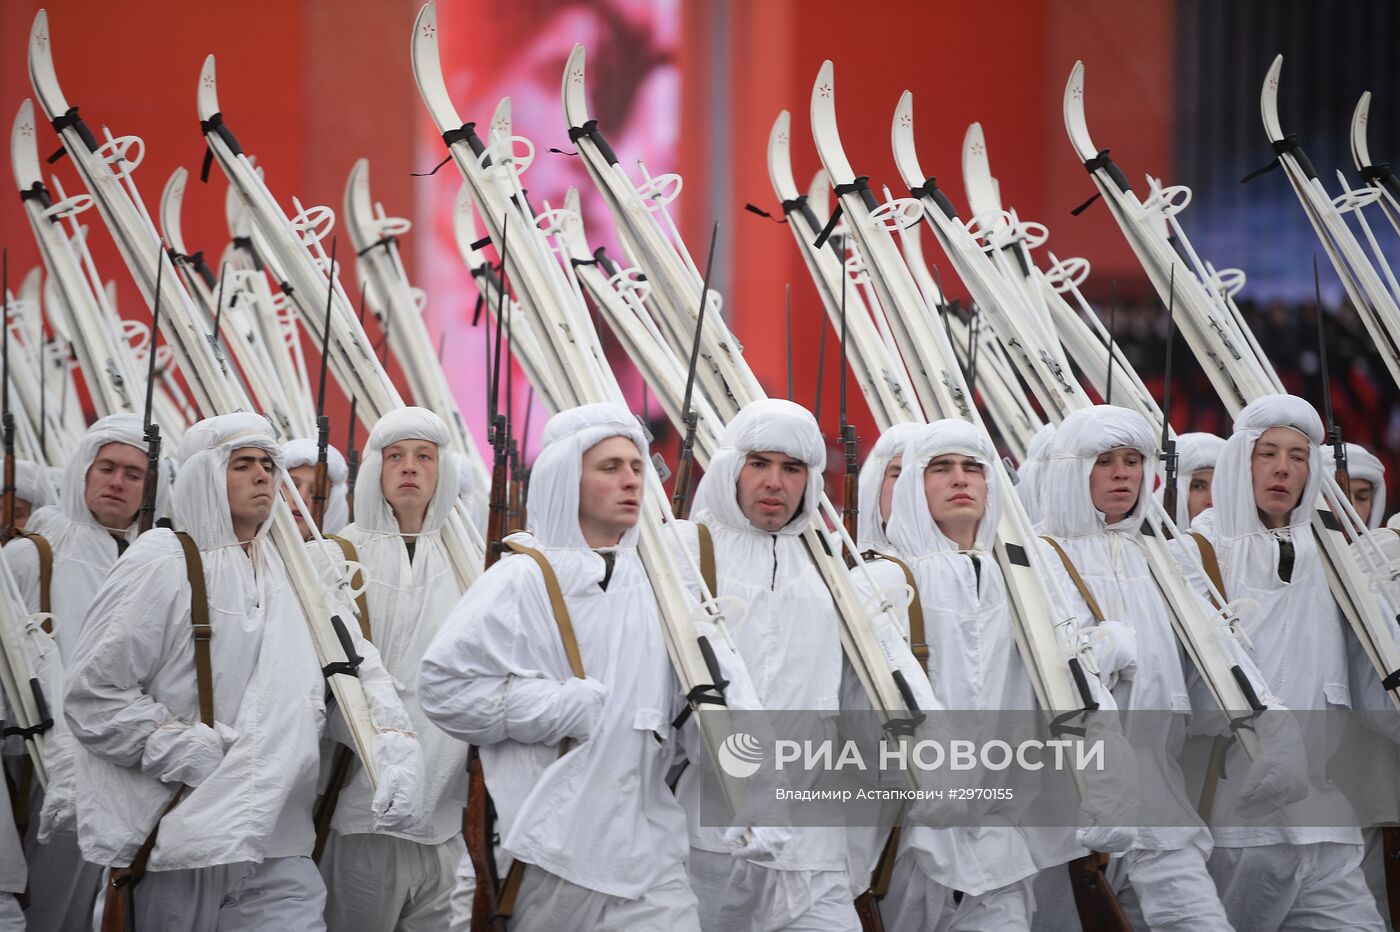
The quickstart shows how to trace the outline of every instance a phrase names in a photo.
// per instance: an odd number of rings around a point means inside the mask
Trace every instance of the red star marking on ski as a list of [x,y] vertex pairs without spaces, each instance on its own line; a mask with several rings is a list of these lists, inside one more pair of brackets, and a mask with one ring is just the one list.
[[789,138],[787,133],[779,133],[777,139],[780,144],[785,144],[788,142]]
[[19,127],[19,132],[21,136],[29,137],[33,135],[33,127],[30,123],[26,122]]
[[980,155],[984,153],[984,146],[980,143],[974,143],[971,147],[972,154],[976,155]]
[[1368,111],[1360,114],[1358,118],[1358,122],[1362,124],[1368,123],[1367,122],[1369,114]]
[[1072,95],[1073,99],[1077,100],[1081,100],[1083,95],[1083,89],[1081,86],[1077,86],[1072,90]]
[[437,30],[435,25],[431,23],[425,23],[422,30],[423,39],[431,39],[435,37]]
[[42,49],[46,48],[49,38],[46,33],[40,33],[35,38],[37,45]]
[[505,135],[509,133],[511,126],[510,122],[503,118],[502,118],[495,121],[493,128],[495,132],[501,135]]
[[1269,90],[1277,90],[1278,86],[1278,78],[1271,78],[1268,84]]
[[582,69],[576,69],[571,73],[571,77],[574,83],[581,84],[584,77]]
[[819,87],[819,95],[825,98],[831,98],[832,90],[830,84],[824,84]]
[[901,114],[900,119],[900,125],[906,127],[912,127],[912,119],[910,115],[906,113],[907,114]]
[[216,83],[215,79],[213,75],[208,75],[203,79],[203,83],[206,88],[212,89],[215,87]]

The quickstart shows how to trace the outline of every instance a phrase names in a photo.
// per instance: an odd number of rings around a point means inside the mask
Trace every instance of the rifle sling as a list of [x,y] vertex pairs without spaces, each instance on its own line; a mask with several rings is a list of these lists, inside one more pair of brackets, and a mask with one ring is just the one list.
[[[531,558],[541,571],[562,644],[573,674],[580,679],[586,677],[569,612],[556,574],[545,556],[538,550],[513,541],[503,541],[504,545],[513,552]],[[523,861],[516,859],[512,863],[498,893],[496,916],[502,918],[509,918],[513,911],[526,865]],[[568,750],[568,741],[560,745],[561,756]]]
[[[215,723],[213,703],[210,641],[213,634],[202,562],[197,544],[187,532],[175,532],[184,554],[188,579],[191,589],[191,623],[194,642],[194,659],[200,721],[211,729]],[[162,810],[156,822],[133,858],[131,865],[124,869],[113,869],[109,874],[108,887],[135,886],[142,879],[157,837],[161,821],[180,801],[188,788],[182,784]]]
[[[355,604],[363,637],[367,641],[372,641],[371,634],[372,628],[370,615],[368,607],[362,570],[357,568],[351,578],[351,584],[359,593],[355,598]],[[337,544],[347,562],[359,565],[358,553],[353,543],[343,537],[332,534],[325,537]]]
[[715,554],[712,533],[704,523],[696,523],[700,556],[700,570],[702,578],[709,592],[712,597],[718,595]]
[[[42,535],[18,531],[18,536],[29,541],[35,548],[39,564],[40,602],[40,612],[48,615],[52,612],[51,591],[54,560],[52,546]],[[53,620],[51,616],[45,618],[41,625],[45,633],[53,634]]]
[[1066,552],[1056,540],[1049,536],[1042,536],[1042,540],[1046,542],[1054,549],[1096,621],[1101,623],[1106,619],[1096,599]]
[[901,570],[913,594],[907,610],[909,625],[909,636],[911,651],[921,665],[926,668],[930,652],[926,639],[924,613],[917,583],[910,567],[903,561],[891,555],[871,550],[866,552],[863,557],[866,561],[879,560],[889,562]]

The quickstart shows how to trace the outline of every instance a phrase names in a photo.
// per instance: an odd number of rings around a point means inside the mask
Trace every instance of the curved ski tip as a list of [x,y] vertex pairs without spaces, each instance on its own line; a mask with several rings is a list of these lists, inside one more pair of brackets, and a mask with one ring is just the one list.
[[1369,90],[1363,92],[1359,99],[1353,114],[1353,125],[1363,129],[1369,118],[1369,109],[1372,98],[1372,94]]
[[1266,130],[1271,140],[1281,139],[1283,135],[1278,113],[1277,101],[1280,75],[1284,56],[1280,53],[1273,60],[1266,74],[1261,90],[1261,113]]
[[[814,100],[821,96],[829,100],[832,95],[832,85],[834,77],[834,65],[832,60],[825,59],[819,69],[813,87],[813,96]],[[826,86],[826,93],[822,94],[822,87]]]
[[48,23],[47,12],[45,8],[40,8],[36,14],[32,24],[29,40],[31,52],[36,48],[36,39],[40,36],[47,36],[48,32]]
[[899,140],[903,137],[913,137],[913,96],[912,91],[906,89],[901,95],[895,109],[892,122],[892,132],[897,146]]
[[576,43],[570,53],[566,63],[566,72],[571,72],[577,69],[582,71],[586,62],[586,53],[585,46],[581,43]]
[[771,130],[770,135],[782,131],[786,131],[790,130],[791,120],[791,116],[789,111],[785,109],[780,111],[775,120]]
[[198,92],[198,107],[201,120],[207,120],[220,109],[218,103],[215,59],[215,55],[211,53],[206,58],[201,68]]
[[188,170],[182,166],[177,166],[170,176],[167,182],[166,189],[173,194],[183,194],[188,180]]
[[1073,105],[1082,109],[1085,78],[1085,66],[1081,59],[1075,63],[1071,70],[1066,86],[1064,99],[1066,109]]
[[976,143],[980,142],[985,143],[983,130],[979,122],[973,122],[968,127],[965,133],[963,144],[964,151],[968,149]]
[[436,30],[437,22],[435,0],[428,0],[420,9],[415,19],[413,29],[411,41],[411,48],[417,48],[420,42],[429,40],[436,41]]
[[32,98],[25,98],[20,105],[13,126],[13,132],[19,132],[23,126],[28,125],[32,129],[34,122],[34,106]]
[[508,133],[511,131],[512,117],[511,99],[508,95],[500,99],[493,113],[492,120],[490,125],[492,137],[498,132]]

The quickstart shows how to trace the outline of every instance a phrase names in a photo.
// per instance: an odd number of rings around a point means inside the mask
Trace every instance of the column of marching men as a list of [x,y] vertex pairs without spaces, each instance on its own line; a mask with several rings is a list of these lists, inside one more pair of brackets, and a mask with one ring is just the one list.
[[[0,929],[89,930],[102,915],[115,868],[145,867],[131,897],[136,929],[470,930],[476,881],[463,841],[468,744],[478,746],[497,821],[497,865],[513,876],[511,930],[860,930],[854,904],[886,839],[839,827],[703,824],[700,786],[711,763],[672,667],[636,538],[650,449],[634,414],[612,404],[567,409],[550,420],[530,478],[528,523],[503,541],[504,556],[464,594],[440,535],[467,478],[441,418],[422,408],[399,409],[372,427],[351,505],[344,457],[328,450],[330,490],[319,539],[298,509],[311,500],[318,449],[310,439],[279,444],[260,415],[210,417],[186,432],[156,500],[167,525],[136,535],[148,459],[139,417],[101,418],[52,484],[19,464],[15,538],[2,552],[28,612],[41,613],[61,687],[53,696],[48,793],[39,792],[14,747],[5,761],[23,836],[1,821]],[[1202,808],[1177,763],[1192,715],[1213,703],[1175,638],[1142,552],[1143,514],[1156,485],[1157,444],[1145,419],[1125,409],[1098,405],[1036,435],[1014,489],[999,483],[987,435],[961,421],[895,426],[874,444],[860,476],[859,543],[874,563],[858,586],[912,586],[892,659],[928,710],[1033,710],[1037,703],[1013,633],[1005,583],[991,551],[1003,500],[1018,494],[1031,514],[1093,656],[1106,704],[1156,714],[1127,719],[1137,758],[1136,792],[1178,812],[1168,827],[1119,825],[1112,806],[1087,811],[1080,828],[1022,828],[1014,800],[985,807],[981,826],[907,825],[888,853],[895,859],[880,907],[887,930],[1073,929],[1081,925],[1064,865],[1095,850],[1112,854],[1106,875],[1135,929],[1387,929],[1381,833],[1287,818],[1303,799],[1348,808],[1290,716],[1262,717],[1253,761],[1233,742],[1210,774],[1212,804]],[[1250,638],[1231,641],[1235,661],[1271,709],[1388,711],[1388,700],[1331,598],[1307,520],[1331,455],[1318,414],[1299,398],[1268,396],[1244,408],[1230,438],[1182,435],[1176,517],[1226,597],[1258,604]],[[723,654],[731,709],[839,711],[859,692],[841,648],[836,610],[798,534],[820,497],[827,446],[810,412],[787,401],[753,402],[729,423],[673,544],[714,595],[739,598],[748,612]],[[377,791],[351,751],[281,562],[265,537],[284,473],[303,501],[288,500],[326,581],[353,568],[356,586],[338,597],[373,720]],[[1385,518],[1384,472],[1374,455],[1348,444],[1352,501],[1372,528]],[[1377,735],[1400,739],[1391,715],[1373,715]]]

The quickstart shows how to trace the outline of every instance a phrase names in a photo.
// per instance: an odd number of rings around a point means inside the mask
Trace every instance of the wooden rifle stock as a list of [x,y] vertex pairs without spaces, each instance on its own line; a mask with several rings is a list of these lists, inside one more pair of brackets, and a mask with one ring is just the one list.
[[1381,829],[1382,835],[1387,907],[1392,926],[1400,929],[1400,827],[1388,826]]
[[318,415],[318,438],[317,459],[312,487],[312,499],[310,503],[311,520],[318,528],[322,525],[329,497],[328,447],[329,439],[329,418],[324,415]]
[[1088,855],[1069,861],[1068,866],[1076,907],[1078,911],[1082,928],[1087,932],[1133,932],[1133,928],[1122,908],[1106,876],[1106,869],[1109,859],[1106,854],[1092,852]]
[[499,559],[502,541],[506,533],[508,486],[508,468],[507,443],[505,439],[505,418],[497,415],[495,433],[498,440],[495,444],[489,502],[489,510],[486,540],[485,568],[490,568]]
[[524,519],[522,507],[522,493],[520,477],[518,444],[512,438],[508,455],[509,467],[509,480],[508,484],[505,529],[509,531],[522,530],[524,526]]
[[843,509],[843,523],[848,534],[853,542],[857,537],[859,506],[859,467],[857,461],[857,440],[854,426],[847,423],[842,426],[841,431],[842,441],[845,448],[845,468],[842,505]]
[[498,914],[500,881],[494,856],[493,827],[495,820],[495,809],[488,793],[478,749],[474,745],[469,751],[467,768],[468,778],[467,802],[463,819],[463,834],[469,856],[477,879],[470,927],[473,932],[506,932],[506,920]]
[[862,932],[885,932],[885,928],[877,899],[871,891],[867,890],[855,899],[854,904]]
[[160,478],[161,439],[158,426],[153,423],[145,428],[145,437],[147,448],[147,466],[143,482],[142,501],[138,514],[138,533],[144,533],[153,527],[155,519],[156,501]]
[[692,410],[687,410],[682,416],[687,428],[682,440],[674,482],[672,498],[672,513],[675,518],[685,520],[689,515],[691,481],[694,458],[694,438],[699,416]]

